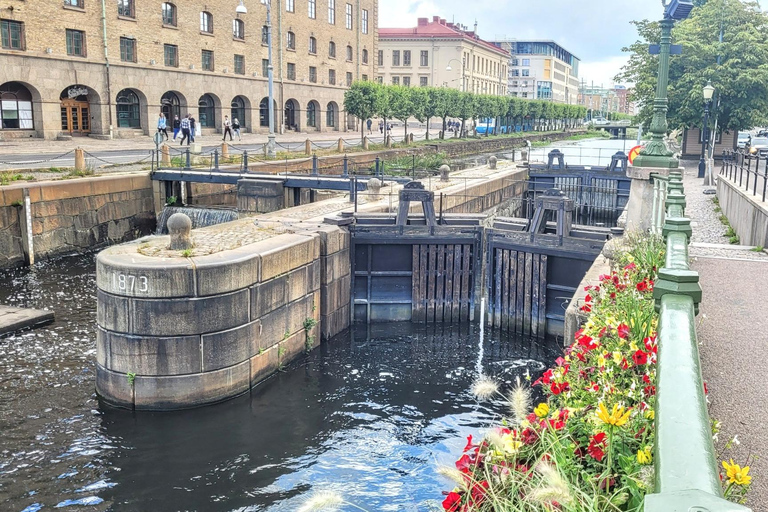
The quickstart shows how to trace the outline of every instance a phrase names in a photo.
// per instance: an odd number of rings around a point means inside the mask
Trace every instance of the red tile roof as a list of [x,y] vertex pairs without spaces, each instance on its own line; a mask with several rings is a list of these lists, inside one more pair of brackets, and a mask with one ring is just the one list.
[[426,18],[419,18],[417,27],[411,28],[379,28],[378,33],[380,39],[417,39],[422,38],[426,39],[433,38],[458,38],[475,43],[499,54],[505,56],[511,56],[508,52],[480,38],[472,31],[466,30],[458,25],[435,16],[431,22]]

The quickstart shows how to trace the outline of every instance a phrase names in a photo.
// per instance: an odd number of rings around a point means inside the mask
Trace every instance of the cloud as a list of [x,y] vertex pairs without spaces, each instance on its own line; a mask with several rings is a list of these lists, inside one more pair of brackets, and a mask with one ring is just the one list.
[[379,27],[414,27],[418,18],[437,16],[472,27],[477,19],[479,36],[489,40],[506,38],[523,39],[527,38],[553,40],[581,59],[580,78],[608,84],[625,60],[620,49],[636,41],[637,33],[629,21],[661,18],[663,8],[659,0],[591,0],[584,2],[569,0],[473,0],[469,7],[466,0],[442,0],[438,3],[434,0],[389,0],[379,4]]

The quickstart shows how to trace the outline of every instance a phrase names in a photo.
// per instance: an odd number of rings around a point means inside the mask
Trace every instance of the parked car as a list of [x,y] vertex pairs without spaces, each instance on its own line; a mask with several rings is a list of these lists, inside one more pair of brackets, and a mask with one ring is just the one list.
[[608,125],[612,123],[603,117],[595,117],[585,122],[585,125],[596,125],[594,126]]
[[745,149],[748,144],[749,144],[751,137],[750,133],[748,132],[739,132],[738,134],[737,143],[737,147],[740,149]]
[[764,158],[768,158],[768,137],[753,137],[750,142],[747,146],[750,156],[755,157]]

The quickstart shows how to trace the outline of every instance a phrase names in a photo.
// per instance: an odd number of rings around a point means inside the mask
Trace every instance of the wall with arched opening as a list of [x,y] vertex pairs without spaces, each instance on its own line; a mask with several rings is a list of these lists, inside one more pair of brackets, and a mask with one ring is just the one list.
[[310,132],[313,131],[321,131],[323,122],[321,109],[319,103],[315,100],[310,100],[307,105],[305,118],[306,126],[306,131]]
[[34,136],[43,136],[44,131],[43,127],[44,121],[42,106],[42,98],[36,88],[24,82],[14,81],[0,84],[0,132],[3,138],[18,138]]
[[[99,135],[105,134],[101,100],[100,96],[93,88],[79,84],[73,84],[63,89],[59,97],[60,119],[60,133],[66,136],[87,136],[92,134]],[[106,133],[108,134],[108,127]]]
[[114,125],[117,137],[134,137],[137,133],[146,134],[150,134],[156,129],[158,113],[149,114],[147,96],[139,90],[134,88],[127,88],[117,92],[114,104]]
[[294,131],[299,132],[304,124],[304,120],[302,117],[302,110],[299,102],[295,99],[291,98],[285,102],[284,115],[284,123],[286,131]]
[[329,130],[335,131],[339,131],[340,127],[339,120],[339,107],[337,103],[332,101],[326,105],[325,116],[325,127]]
[[237,95],[229,101],[230,108],[225,113],[230,116],[230,119],[233,123],[236,117],[239,121],[241,132],[245,133],[252,130],[252,108],[250,100],[245,95]]

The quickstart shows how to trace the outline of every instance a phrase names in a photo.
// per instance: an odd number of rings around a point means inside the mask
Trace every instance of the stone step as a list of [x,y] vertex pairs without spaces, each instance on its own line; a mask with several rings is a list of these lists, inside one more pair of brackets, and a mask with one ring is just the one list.
[[11,333],[21,329],[34,327],[49,323],[54,321],[54,312],[28,308],[22,308],[0,305],[0,335]]

